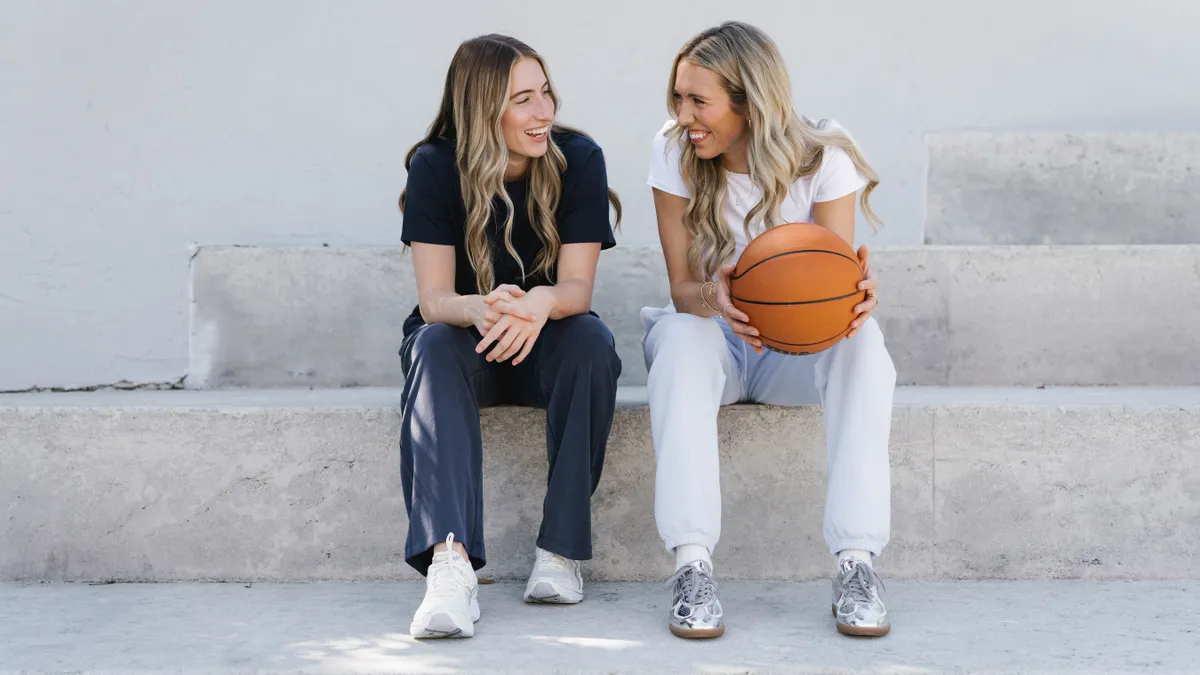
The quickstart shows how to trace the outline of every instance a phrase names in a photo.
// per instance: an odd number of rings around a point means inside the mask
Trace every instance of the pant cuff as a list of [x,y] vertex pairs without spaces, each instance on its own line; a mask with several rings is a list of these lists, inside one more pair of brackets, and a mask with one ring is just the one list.
[[881,544],[878,540],[861,538],[856,539],[852,538],[840,538],[842,539],[827,540],[831,554],[835,556],[841,551],[848,549],[866,550],[876,557],[881,555],[885,544]]
[[[430,546],[428,549],[411,556],[406,557],[406,563],[423,576],[428,576],[428,570],[432,563],[434,555],[433,550],[434,546]],[[474,570],[478,571],[486,565],[486,560],[482,553],[478,554],[468,549],[468,559]]]
[[[405,546],[405,561],[419,573],[423,576],[427,575],[434,556],[433,548],[440,543],[444,543],[445,537],[432,536],[428,534],[424,537],[414,536],[411,532]],[[471,539],[465,540],[457,538],[457,532],[465,531],[465,527],[458,529],[447,529],[446,532],[456,532],[455,543],[462,544],[466,550],[469,560],[476,571],[486,566],[486,555],[483,541]]]
[[557,541],[544,537],[539,537],[536,543],[537,547],[568,559],[573,560],[591,560],[593,555],[591,544],[583,545],[576,544],[572,545]]
[[711,555],[714,551],[718,538],[711,535],[695,532],[664,536],[663,540],[666,550],[671,553],[679,546],[691,544],[702,546],[708,550]]

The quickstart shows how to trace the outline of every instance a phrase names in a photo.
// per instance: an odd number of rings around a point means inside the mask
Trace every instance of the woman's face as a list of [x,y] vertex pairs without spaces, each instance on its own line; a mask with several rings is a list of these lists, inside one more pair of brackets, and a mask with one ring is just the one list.
[[734,155],[744,158],[748,139],[746,118],[734,109],[733,103],[720,78],[715,72],[684,60],[679,63],[676,72],[674,93],[676,119],[679,124],[686,128],[688,139],[694,146],[697,156],[703,159],[711,159],[725,154]]
[[511,166],[524,166],[530,158],[543,156],[547,151],[550,128],[555,116],[556,102],[551,92],[547,78],[539,61],[533,58],[523,57],[513,65],[510,76],[509,97],[501,119],[503,137],[509,153]]

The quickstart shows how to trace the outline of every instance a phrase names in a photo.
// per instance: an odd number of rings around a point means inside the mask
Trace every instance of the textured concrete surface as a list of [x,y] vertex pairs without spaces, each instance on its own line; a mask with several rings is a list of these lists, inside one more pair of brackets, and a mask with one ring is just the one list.
[[1200,133],[937,133],[929,137],[928,199],[925,242],[935,244],[1200,244]]
[[[398,478],[398,390],[345,389],[322,391],[191,391],[0,395],[0,580],[276,580],[412,578],[401,556],[406,523]],[[893,578],[1067,578],[1124,579],[1200,578],[1193,537],[1200,519],[1200,388],[962,389],[899,388],[892,428],[893,540],[881,562]],[[819,529],[824,499],[824,440],[819,409],[735,406],[724,409],[720,417],[724,535],[714,556],[728,578],[803,580],[825,576],[829,562]],[[589,579],[642,580],[664,577],[671,569],[652,520],[654,471],[648,412],[628,389],[614,422],[604,476],[593,502],[596,558],[584,567]],[[484,412],[487,576],[512,580],[528,573],[546,478],[542,411],[499,407]]]
[[407,636],[407,626],[425,588],[421,583],[224,584],[0,586],[0,672],[43,673],[181,672],[230,673],[746,673],[923,675],[937,673],[1193,673],[1200,669],[1200,585],[1196,582],[891,582],[886,595],[895,622],[891,635],[880,639],[853,639],[835,633],[830,615],[828,583],[728,582],[719,588],[730,626],[722,639],[686,642],[670,635],[665,626],[667,595],[659,583],[593,584],[583,604],[570,607],[532,606],[520,602],[522,586],[513,582],[480,587],[481,620],[470,640],[416,641]]
[[[880,248],[871,258],[881,280],[882,305],[877,313],[903,385],[1200,385],[1200,304],[1186,301],[1186,289],[1200,288],[1200,246],[988,247]],[[241,386],[245,387],[395,385],[402,381],[398,355],[402,323],[416,302],[410,256],[394,248],[350,249],[203,248],[193,262],[191,367],[188,387]],[[623,384],[645,383],[640,307],[669,302],[662,252],[656,247],[618,247],[602,254],[593,307],[612,328],[624,367]]]
[[[234,386],[327,386],[394,385],[403,381],[398,353],[402,338],[402,324],[418,302],[410,254],[398,248],[313,249],[295,248],[216,247],[202,249],[192,262],[191,361],[187,383],[189,387]],[[670,301],[662,252],[645,247],[617,247],[602,254],[594,295],[594,309],[612,329],[626,371],[623,382],[644,383],[645,371],[640,343],[643,332],[638,313],[645,302],[662,307]]]
[[1082,247],[969,246],[881,250],[878,259],[882,304],[877,314],[903,384],[942,385],[1200,385],[1200,304],[1185,299],[1189,289],[1200,288],[1200,246],[1094,246]]

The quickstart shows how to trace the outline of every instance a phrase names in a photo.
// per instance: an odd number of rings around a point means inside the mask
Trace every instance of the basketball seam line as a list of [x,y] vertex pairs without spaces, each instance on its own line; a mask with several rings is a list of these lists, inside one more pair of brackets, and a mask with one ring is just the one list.
[[731,298],[736,301],[752,304],[762,305],[781,306],[816,304],[849,298],[863,292],[858,290],[841,296],[816,300],[802,301],[760,301],[743,298],[731,294]]
[[756,267],[769,261],[779,257],[804,253],[821,253],[835,255],[846,259],[852,262],[857,266],[861,264],[856,260],[838,252],[819,249],[805,249],[803,250],[789,251],[776,254],[755,263],[740,274],[731,275],[731,280],[736,280],[743,277]]
[[760,339],[783,345],[803,347],[818,345],[846,334],[850,330],[850,326],[846,329],[826,339],[811,343],[790,343],[774,339],[764,335],[759,334]]

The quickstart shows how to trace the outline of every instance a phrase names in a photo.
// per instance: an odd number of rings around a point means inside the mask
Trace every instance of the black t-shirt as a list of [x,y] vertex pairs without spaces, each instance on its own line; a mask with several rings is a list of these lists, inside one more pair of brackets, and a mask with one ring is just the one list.
[[[475,274],[466,251],[466,214],[453,141],[440,138],[419,148],[413,157],[408,174],[406,200],[403,216],[402,240],[405,244],[424,243],[454,246],[456,254],[455,289],[461,296],[478,293]],[[562,175],[562,196],[555,216],[561,244],[600,242],[603,250],[616,245],[609,219],[608,184],[603,153],[595,142],[576,133],[555,131],[552,138],[565,156],[567,166]],[[522,280],[520,267],[504,246],[503,225],[507,214],[505,204],[495,198],[488,230],[496,285],[513,284],[525,289],[554,284],[554,272],[547,276],[535,272],[536,259],[543,246],[529,220],[526,202],[529,183],[528,176],[504,184],[514,210],[512,245],[522,259],[527,276]],[[406,328],[421,320],[419,305],[406,323]]]

